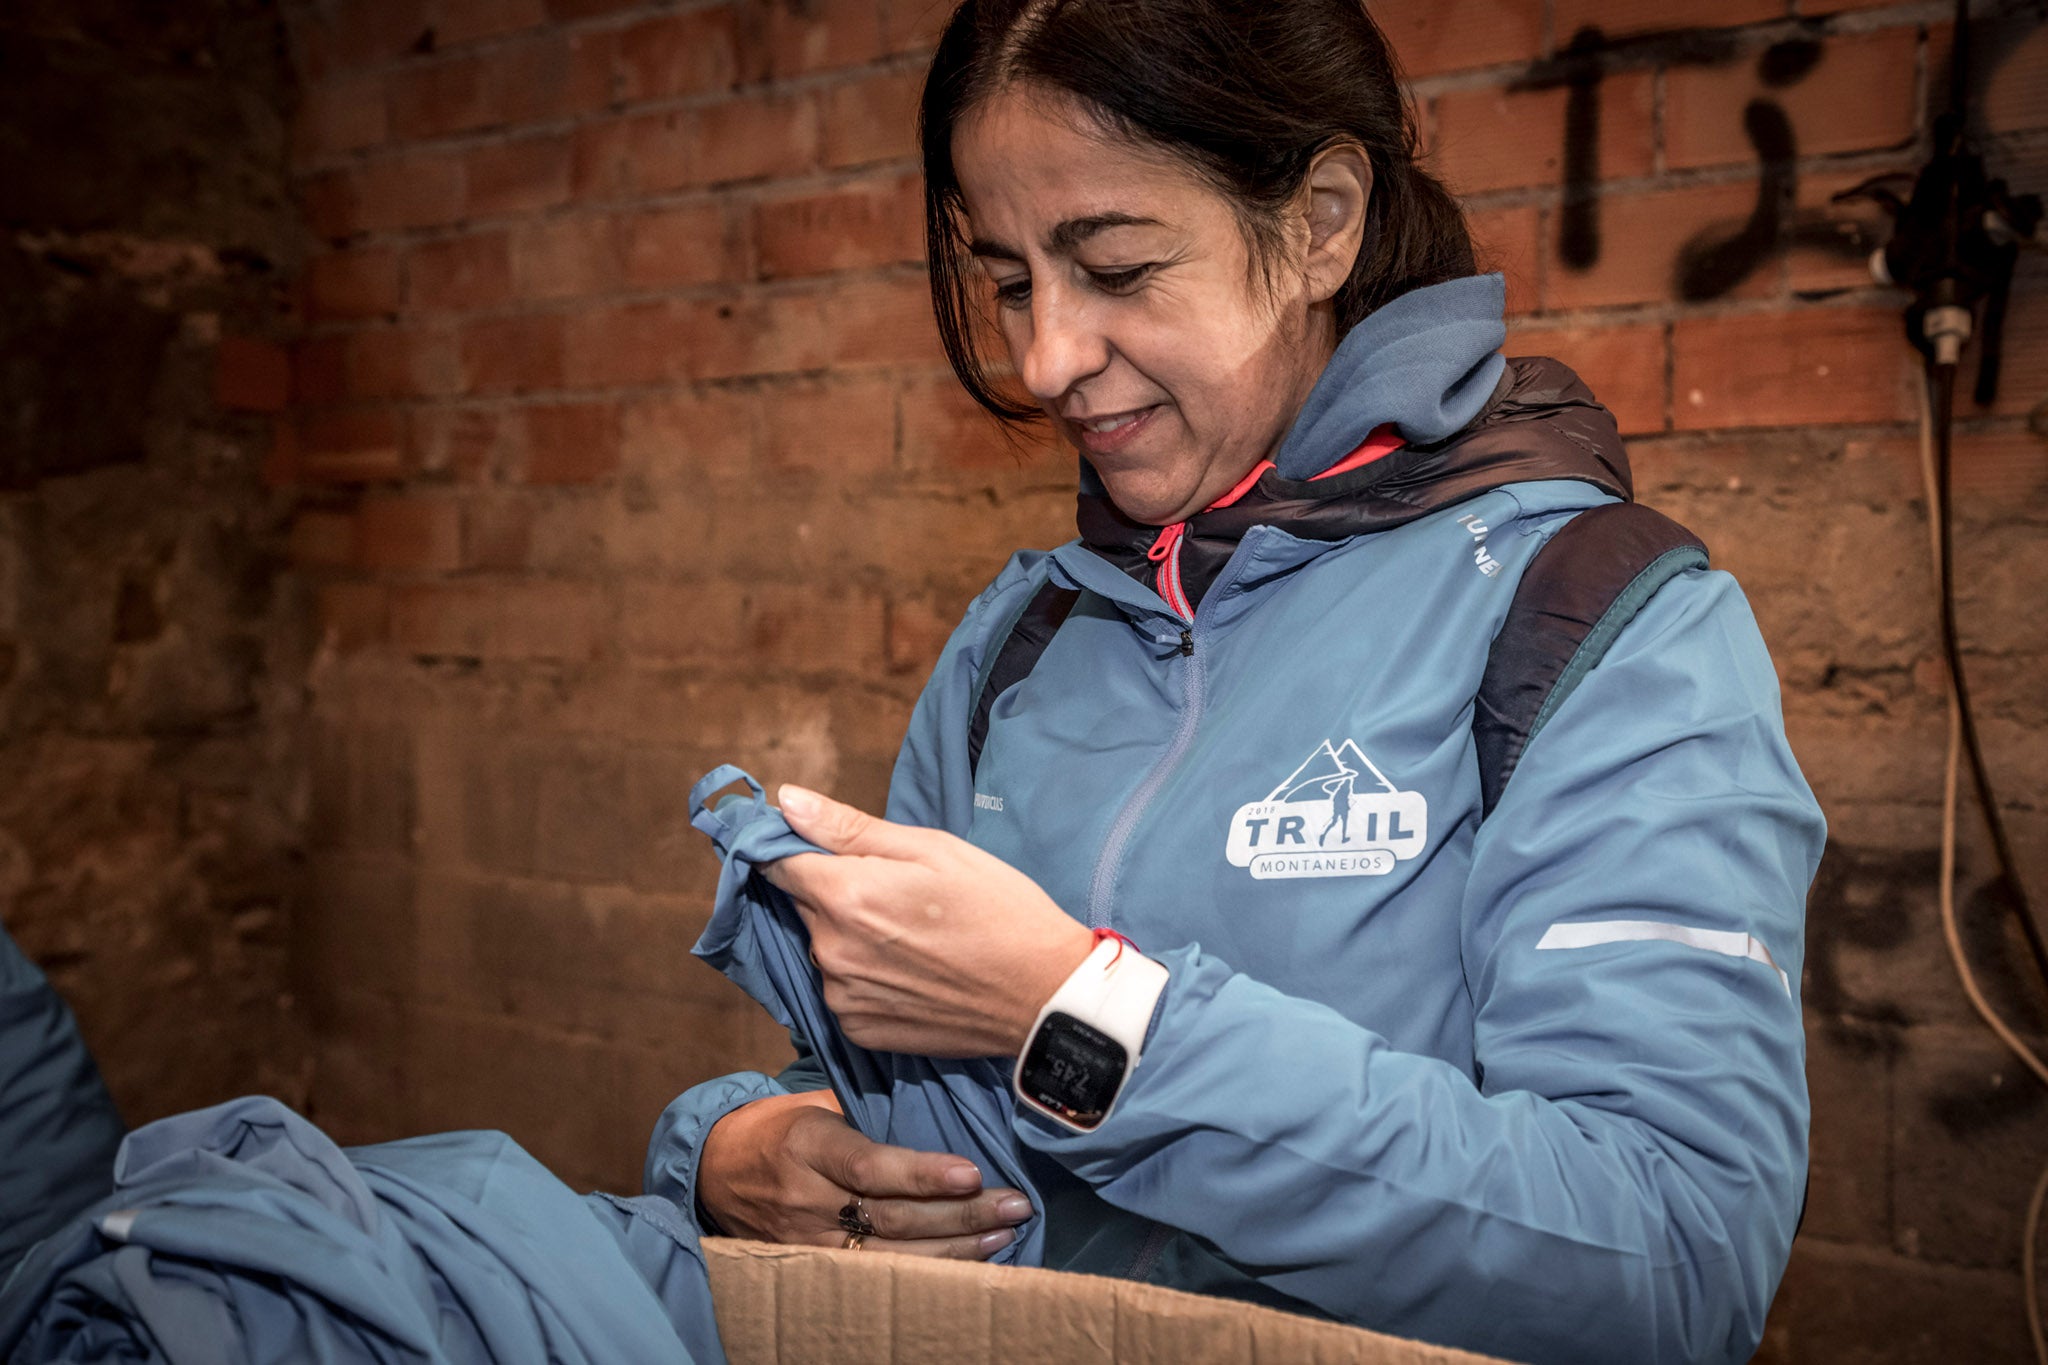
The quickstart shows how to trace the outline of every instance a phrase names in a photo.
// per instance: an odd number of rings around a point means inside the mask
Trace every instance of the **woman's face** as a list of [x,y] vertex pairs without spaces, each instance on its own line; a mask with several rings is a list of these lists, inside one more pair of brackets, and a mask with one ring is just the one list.
[[1282,260],[1268,284],[1259,274],[1231,203],[1165,154],[1108,137],[1065,98],[1013,87],[980,105],[956,130],[953,150],[976,259],[994,283],[999,323],[1019,377],[1065,438],[1090,460],[1119,509],[1141,522],[1160,525],[1184,519],[1215,501],[1278,445],[1325,365],[1334,343],[1326,317],[1312,313],[1307,286]]

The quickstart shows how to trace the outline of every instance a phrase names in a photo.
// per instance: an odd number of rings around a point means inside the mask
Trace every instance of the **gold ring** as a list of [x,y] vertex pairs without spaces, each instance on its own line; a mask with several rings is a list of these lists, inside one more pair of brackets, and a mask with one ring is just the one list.
[[857,1232],[849,1232],[843,1245],[843,1249],[858,1251],[862,1249],[865,1238],[864,1234]]

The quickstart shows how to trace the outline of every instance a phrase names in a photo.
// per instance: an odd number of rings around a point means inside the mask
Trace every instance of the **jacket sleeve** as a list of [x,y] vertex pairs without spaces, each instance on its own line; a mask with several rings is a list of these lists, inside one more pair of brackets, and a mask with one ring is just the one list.
[[1095,1132],[1077,1135],[1020,1110],[1016,1131],[1120,1207],[1193,1234],[1272,1287],[1356,1324],[1532,1361],[1746,1361],[1783,1271],[1802,1198],[1808,1115],[1798,994],[1805,895],[1819,856],[1823,821],[1784,739],[1775,675],[1746,604],[1726,574],[1691,572],[1649,602],[1531,745],[1503,800],[1479,829],[1459,928],[1473,1006],[1476,1073],[1395,1048],[1337,1012],[1246,977],[1192,945],[1160,954],[1172,976],[1141,1064],[1112,1114]]
[[[887,818],[964,834],[972,813],[971,782],[942,780],[941,773],[965,773],[965,740],[977,694],[983,656],[992,634],[1003,632],[1044,576],[1033,569],[1043,557],[1038,551],[1015,554],[1000,576],[975,600],[949,640],[919,700],[891,782]],[[664,1196],[703,1222],[705,1216],[695,1197],[703,1140],[720,1118],[757,1098],[827,1088],[824,1071],[800,1039],[792,1039],[799,1055],[776,1078],[749,1071],[714,1078],[684,1092],[665,1109],[650,1139],[643,1172],[643,1191]]]

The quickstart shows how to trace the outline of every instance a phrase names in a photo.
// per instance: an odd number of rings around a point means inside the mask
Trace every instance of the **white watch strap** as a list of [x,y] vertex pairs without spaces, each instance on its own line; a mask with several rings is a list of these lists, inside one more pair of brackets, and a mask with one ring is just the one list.
[[1158,998],[1167,984],[1168,970],[1120,939],[1105,937],[1057,990],[1040,1013],[1034,1031],[1052,1011],[1064,1012],[1098,1029],[1125,1047],[1135,1070]]

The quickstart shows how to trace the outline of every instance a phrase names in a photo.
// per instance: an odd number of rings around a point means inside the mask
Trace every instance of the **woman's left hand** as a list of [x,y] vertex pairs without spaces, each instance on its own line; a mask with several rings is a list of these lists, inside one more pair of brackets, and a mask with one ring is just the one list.
[[765,866],[764,875],[793,898],[809,929],[813,956],[824,977],[824,997],[849,1039],[865,1048],[939,1057],[1013,1056],[1021,1051],[1038,1011],[1092,949],[1093,934],[1061,909],[1029,877],[956,836],[940,831],[890,823],[802,788],[784,785],[777,797],[794,831],[837,856],[797,855]]

